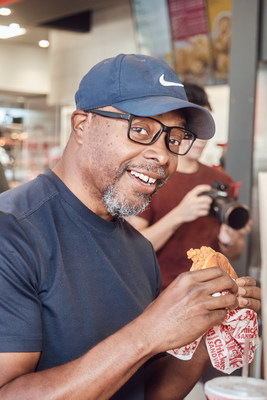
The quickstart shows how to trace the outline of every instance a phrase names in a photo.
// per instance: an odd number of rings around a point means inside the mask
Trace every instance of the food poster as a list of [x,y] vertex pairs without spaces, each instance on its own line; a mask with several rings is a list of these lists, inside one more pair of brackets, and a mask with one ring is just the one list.
[[202,85],[221,83],[226,83],[228,78],[230,41],[231,35],[231,0],[168,0],[169,15],[173,44],[175,70],[181,80],[193,82]]
[[209,36],[206,12],[206,7],[205,0],[168,0],[170,22],[172,35],[175,66],[175,71],[182,81],[188,81],[197,83],[204,86],[210,79],[210,72],[211,62]]
[[232,13],[232,0],[206,0],[207,4],[207,12],[210,35],[212,60],[212,71],[214,83],[224,83],[228,82],[230,58],[231,33]]

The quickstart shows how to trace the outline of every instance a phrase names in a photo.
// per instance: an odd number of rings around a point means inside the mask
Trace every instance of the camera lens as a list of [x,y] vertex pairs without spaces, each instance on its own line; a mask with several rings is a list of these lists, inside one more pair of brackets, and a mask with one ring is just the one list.
[[231,227],[236,230],[241,229],[248,223],[249,217],[249,213],[247,209],[243,206],[238,206],[233,208],[229,208],[225,216],[226,223]]

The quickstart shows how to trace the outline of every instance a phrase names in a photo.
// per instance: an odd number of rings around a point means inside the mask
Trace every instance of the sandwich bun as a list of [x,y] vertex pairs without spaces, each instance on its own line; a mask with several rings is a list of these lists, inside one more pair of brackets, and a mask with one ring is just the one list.
[[214,251],[211,247],[203,246],[199,249],[191,249],[187,251],[187,255],[189,259],[191,259],[193,263],[190,269],[191,271],[209,268],[211,267],[218,266],[229,274],[233,279],[237,279],[238,277],[235,271],[229,262],[227,258],[222,253]]

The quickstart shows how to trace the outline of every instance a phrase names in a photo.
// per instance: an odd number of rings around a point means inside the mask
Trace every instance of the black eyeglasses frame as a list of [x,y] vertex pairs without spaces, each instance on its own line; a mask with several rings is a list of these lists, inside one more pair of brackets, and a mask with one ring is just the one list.
[[[133,114],[108,111],[95,109],[82,110],[87,113],[92,113],[103,117],[119,119],[127,120],[128,124],[127,137],[133,142],[144,145],[150,145],[156,142],[162,133],[166,131],[165,141],[167,149],[173,154],[178,155],[185,155],[188,153],[197,137],[195,134],[191,132],[187,129],[183,127],[173,126],[174,127],[169,127],[165,125],[160,121],[152,117],[143,117],[144,118],[149,119],[155,121],[161,125],[161,129],[156,133],[151,142],[147,143],[143,143],[135,140],[130,137],[130,129],[132,120],[135,118],[141,117]],[[183,140],[191,140],[190,144],[188,148],[184,153],[180,154],[173,151],[169,148],[169,143],[170,135],[172,128],[177,128],[183,130],[185,135]]]

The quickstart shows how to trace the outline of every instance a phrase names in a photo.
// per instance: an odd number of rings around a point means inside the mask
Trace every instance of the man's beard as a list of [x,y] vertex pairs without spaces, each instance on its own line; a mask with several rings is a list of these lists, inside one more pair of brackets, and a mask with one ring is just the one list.
[[147,206],[151,200],[152,196],[164,185],[165,181],[165,173],[163,168],[157,169],[157,173],[161,174],[163,178],[157,182],[157,186],[153,193],[149,194],[137,193],[136,195],[141,201],[129,201],[125,194],[121,192],[116,188],[116,184],[119,180],[122,175],[126,172],[128,168],[126,167],[119,171],[118,175],[114,178],[113,182],[108,186],[103,193],[102,199],[108,212],[115,217],[128,217],[137,215],[144,211]]
[[113,185],[109,185],[105,192],[104,191],[103,200],[107,210],[112,216],[117,217],[126,217],[138,215],[139,213],[143,212],[149,203],[152,196],[152,194],[148,196],[140,194],[139,197],[144,199],[140,202],[136,203],[130,202],[116,190]]

